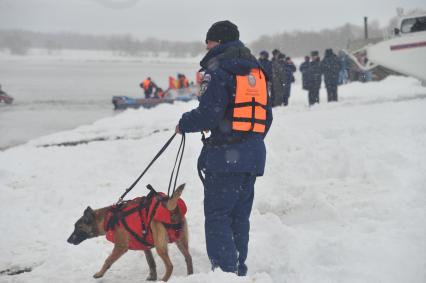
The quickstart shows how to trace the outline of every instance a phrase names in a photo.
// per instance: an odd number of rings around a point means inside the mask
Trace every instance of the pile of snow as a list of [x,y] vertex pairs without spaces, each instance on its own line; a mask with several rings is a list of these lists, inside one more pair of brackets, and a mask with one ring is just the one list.
[[[268,156],[265,176],[258,178],[252,215],[248,261],[249,273],[245,279],[218,271],[212,273],[205,249],[203,206],[203,189],[196,173],[196,162],[201,146],[199,134],[188,134],[180,181],[187,184],[183,196],[189,208],[187,216],[190,230],[190,247],[196,274],[186,277],[184,260],[175,246],[169,246],[174,269],[170,282],[188,283],[207,282],[423,282],[426,277],[426,186],[426,112],[426,90],[413,78],[391,77],[383,81],[365,84],[353,83],[339,88],[340,102],[331,104],[324,103],[310,108],[306,106],[306,94],[296,84],[288,108],[274,108],[274,123],[266,140]],[[0,153],[0,183],[2,210],[0,228],[3,233],[0,249],[0,282],[94,282],[91,276],[97,272],[113,246],[103,238],[88,240],[75,247],[65,242],[73,229],[74,222],[80,217],[87,205],[97,208],[112,204],[140,173],[170,136],[181,114],[197,106],[197,102],[158,106],[153,109],[128,110],[119,115],[70,131],[50,135]],[[149,272],[142,252],[129,252],[115,263],[100,282],[142,282]],[[129,199],[146,193],[145,185],[149,183],[159,190],[165,191],[178,144],[177,139],[130,194]],[[29,271],[12,276],[5,271],[25,269]],[[155,255],[160,276],[164,270],[161,260]],[[69,142],[77,146],[56,146]],[[325,94],[322,89],[322,102]]]

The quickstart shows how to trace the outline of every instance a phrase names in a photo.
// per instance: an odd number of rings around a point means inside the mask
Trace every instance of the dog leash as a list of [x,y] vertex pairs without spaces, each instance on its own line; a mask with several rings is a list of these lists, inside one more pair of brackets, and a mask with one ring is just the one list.
[[[152,165],[167,148],[175,137],[177,133],[174,133],[155,156],[138,178],[134,181],[130,187],[128,187],[125,191],[120,197],[116,204],[117,206],[121,204],[122,203],[124,198],[135,186],[145,174]],[[180,153],[180,158],[175,178],[174,186],[172,194],[175,191],[177,179],[182,159],[185,145],[185,135],[186,134],[182,133],[182,138],[181,142],[173,169],[169,184],[168,192],[168,196],[170,191],[171,183],[176,165],[179,155]]]
[[[167,194],[169,198],[174,192],[176,188],[177,179],[179,172],[183,156],[184,152],[186,138],[184,133],[182,133],[182,137],[181,141],[176,158],[172,172],[170,177],[168,189],[168,193]],[[174,173],[178,159],[179,159],[179,161],[175,177],[173,189],[172,194],[170,194],[171,185]]]

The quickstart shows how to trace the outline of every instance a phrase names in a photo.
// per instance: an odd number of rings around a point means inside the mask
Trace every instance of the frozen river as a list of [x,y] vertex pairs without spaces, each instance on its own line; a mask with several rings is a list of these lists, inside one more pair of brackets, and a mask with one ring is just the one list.
[[63,130],[71,129],[83,124],[89,124],[101,118],[114,115],[111,99],[114,95],[142,96],[142,92],[139,86],[140,81],[149,76],[163,88],[168,88],[168,75],[175,76],[177,72],[184,73],[192,81],[198,68],[197,60],[167,60],[153,59],[145,60],[115,57],[107,58],[70,58],[58,56],[34,56],[15,58],[8,56],[0,56],[0,83],[5,91],[14,97],[14,103],[10,105],[0,104],[0,149],[4,149],[15,145],[24,143],[33,138]]

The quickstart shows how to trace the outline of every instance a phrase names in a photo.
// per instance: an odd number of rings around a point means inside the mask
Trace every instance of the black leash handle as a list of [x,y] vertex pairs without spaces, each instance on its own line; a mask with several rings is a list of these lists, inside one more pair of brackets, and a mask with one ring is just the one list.
[[[133,183],[130,187],[125,190],[125,191],[120,197],[116,205],[118,205],[122,202],[124,198],[133,188],[140,180],[152,165],[166,149],[170,144],[176,135],[178,133],[174,133],[160,150],[146,168],[141,174]],[[181,139],[184,139],[184,135],[183,138]]]
[[182,137],[181,141],[176,158],[172,172],[170,177],[168,189],[168,194],[167,192],[168,197],[172,196],[170,194],[171,185],[174,174],[174,172],[179,158],[179,161],[175,177],[174,184],[173,188],[172,193],[173,194],[176,188],[176,185],[179,172],[181,164],[183,157],[185,145],[186,138],[185,137],[185,133],[182,133]]

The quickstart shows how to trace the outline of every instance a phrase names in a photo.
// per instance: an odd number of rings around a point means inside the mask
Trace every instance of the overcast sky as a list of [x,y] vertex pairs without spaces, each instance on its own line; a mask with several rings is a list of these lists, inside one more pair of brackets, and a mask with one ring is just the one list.
[[207,30],[214,22],[226,19],[233,21],[239,28],[242,41],[250,42],[265,34],[270,35],[285,31],[302,30],[316,30],[341,26],[348,22],[361,25],[365,16],[372,20],[377,19],[381,26],[387,25],[391,17],[396,16],[396,7],[402,7],[406,10],[417,8],[426,9],[426,0],[357,0],[353,1],[337,0],[284,0],[213,0],[209,1],[199,0],[48,0],[0,0],[0,29],[8,29],[15,28],[46,32],[69,31],[90,34],[130,34],[140,39],[151,37],[162,39],[189,41],[198,40],[203,41]]

